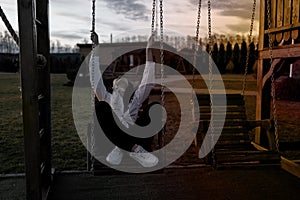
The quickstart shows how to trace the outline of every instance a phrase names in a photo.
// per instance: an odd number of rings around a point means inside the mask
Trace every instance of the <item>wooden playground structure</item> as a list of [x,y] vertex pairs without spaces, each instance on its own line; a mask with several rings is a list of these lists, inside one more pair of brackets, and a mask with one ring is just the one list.
[[[300,59],[300,40],[299,29],[300,25],[299,14],[300,0],[294,0],[293,1],[273,0],[269,1],[263,0],[260,3],[260,17],[259,40],[259,53],[257,75],[257,90],[256,113],[256,119],[258,120],[270,118],[270,113],[273,113],[273,119],[277,117],[276,112],[275,88],[273,88],[272,83],[280,62],[285,59]],[[300,165],[288,159],[281,157],[281,167],[298,177],[300,177]],[[256,132],[255,142],[260,144],[261,138],[260,130]],[[271,96],[273,92],[273,98]]]
[[[51,163],[51,109],[50,76],[49,58],[50,54],[49,29],[49,0],[18,0],[19,32],[19,40],[15,39],[19,43],[20,49],[20,62],[22,90],[24,135],[25,153],[26,181],[26,191],[27,199],[46,199],[52,182],[53,174]],[[276,150],[276,137],[267,131],[271,128],[271,114],[273,110],[271,105],[272,97],[272,82],[273,74],[276,73],[276,68],[281,59],[300,58],[300,33],[299,35],[300,23],[299,14],[300,0],[289,0],[285,1],[281,0],[260,0],[260,7],[259,53],[257,76],[256,122],[247,122],[247,130],[241,130],[246,121],[245,116],[244,103],[241,95],[228,95],[227,98],[232,110],[227,112],[233,112],[234,117],[242,118],[239,122],[227,120],[228,125],[231,129],[226,129],[230,136],[224,141],[237,142],[239,146],[247,134],[248,130],[258,126],[265,128],[265,132],[261,128],[257,128],[255,139],[255,143],[247,141],[247,145],[253,145],[257,149],[251,152],[239,147],[239,153],[228,155],[225,156],[235,161],[240,158],[238,161],[258,161],[263,163],[270,162],[279,162],[279,155],[274,151],[267,151],[267,149],[260,146],[262,134],[268,133],[269,145],[269,150]],[[291,161],[281,158],[283,168],[300,178],[300,169],[299,165]],[[207,103],[209,97],[199,96],[200,101]],[[219,159],[219,162],[228,163],[228,159],[225,160]],[[200,127],[205,127],[205,121]],[[232,130],[232,126],[238,127]],[[225,155],[223,151],[218,153]],[[236,154],[244,156],[237,157]],[[207,107],[206,111],[211,111]],[[227,114],[229,119],[231,114]]]

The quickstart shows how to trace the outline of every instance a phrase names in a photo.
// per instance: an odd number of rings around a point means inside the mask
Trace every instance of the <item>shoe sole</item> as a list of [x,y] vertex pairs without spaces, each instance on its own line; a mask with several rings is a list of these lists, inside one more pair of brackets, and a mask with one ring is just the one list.
[[149,164],[151,163],[147,164],[149,163],[145,163],[138,159],[133,155],[130,154],[130,157],[135,160],[139,163],[144,167],[147,168],[149,168],[153,167],[157,165],[159,160],[157,158],[155,162],[156,163],[153,163]]

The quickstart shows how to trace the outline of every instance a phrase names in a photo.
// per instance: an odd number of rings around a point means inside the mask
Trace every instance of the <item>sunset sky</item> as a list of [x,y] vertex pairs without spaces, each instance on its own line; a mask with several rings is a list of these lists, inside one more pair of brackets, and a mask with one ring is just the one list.
[[[111,32],[115,39],[127,33],[135,33],[134,29],[143,29],[145,32],[140,34],[148,35],[148,29],[150,32],[151,20],[151,14],[152,0],[96,0],[97,7],[96,11],[97,21],[96,29],[101,38],[101,42],[109,42]],[[51,41],[60,40],[62,44],[74,45],[81,42],[85,39],[89,39],[91,24],[91,0],[86,1],[80,0],[50,0],[50,17]],[[223,1],[211,0],[212,10],[212,29],[213,33],[224,34],[247,34],[249,30],[250,20],[253,1],[247,0],[231,0]],[[197,8],[198,0],[164,0],[164,28],[183,35],[195,35],[195,31],[197,12]],[[18,30],[17,7],[17,0],[0,0],[0,4],[15,30]],[[201,36],[204,37],[207,35],[207,1],[203,1],[201,20]],[[256,7],[256,12],[255,31],[258,31],[259,1]],[[0,31],[6,30],[2,20],[0,26]]]

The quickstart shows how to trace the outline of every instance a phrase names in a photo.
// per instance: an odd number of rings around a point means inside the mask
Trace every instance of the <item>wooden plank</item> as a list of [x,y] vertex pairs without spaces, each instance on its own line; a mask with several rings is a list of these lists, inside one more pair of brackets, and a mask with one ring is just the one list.
[[[237,115],[239,114],[228,114],[228,112],[226,115],[226,119],[234,119],[245,120],[246,118],[247,117],[243,114]],[[211,118],[211,114],[203,113],[202,115],[200,112],[200,120],[210,120]],[[216,120],[220,120],[224,119],[224,115],[226,114],[220,114],[216,113],[213,115],[213,119]]]
[[280,61],[282,59],[277,59],[279,58],[275,59],[274,59],[270,68],[266,75],[263,77],[262,87],[264,87],[265,84],[267,80],[271,77],[276,66]]
[[245,156],[250,155],[274,155],[274,153],[277,157],[277,159],[281,159],[280,158],[278,155],[278,153],[271,151],[258,151],[254,149],[250,150],[242,150],[236,151],[238,150],[226,151],[222,151],[218,150],[216,153],[219,155],[247,155]]
[[[216,108],[218,106],[233,105],[237,106],[244,105],[244,100],[242,99],[228,99],[227,102],[223,102],[223,100],[219,98],[213,98],[213,104]],[[198,102],[199,105],[202,106],[209,106],[210,104],[210,100],[203,99],[199,99]]]
[[242,154],[230,155],[218,156],[218,154],[216,155],[217,157],[218,162],[239,162],[262,161],[266,162],[267,161],[271,161],[275,163],[279,163],[280,161],[280,157],[276,154],[273,153],[269,154],[268,154],[264,152],[257,152],[254,154]]
[[290,24],[279,27],[272,28],[264,31],[265,34],[272,33],[282,32],[288,30],[294,29],[298,29],[300,27],[300,23],[299,22],[295,22],[295,23]]
[[260,1],[260,11],[259,28],[259,36],[258,49],[259,51],[263,50],[264,46],[264,39],[265,23],[265,2],[266,4],[265,0],[261,0],[263,1]]
[[246,142],[234,144],[226,145],[228,144],[217,144],[216,149],[218,149],[218,151],[234,151],[249,150],[253,150],[253,145],[252,147],[251,142],[247,141]]
[[[257,87],[256,104],[256,120],[261,120],[262,106],[262,90],[263,70],[263,60],[261,59],[258,60],[257,77]],[[257,129],[256,127],[255,142],[259,144],[260,144],[260,133],[261,129],[259,126]]]
[[[242,136],[246,135],[248,139],[248,131],[244,128],[242,128],[238,127],[240,128],[224,127],[214,127],[214,132],[217,133],[222,132],[222,135],[226,135],[231,137],[232,136]],[[199,130],[198,133],[201,133],[203,130]],[[206,133],[207,131],[208,130],[204,130]]]
[[219,141],[222,142],[230,142],[235,141],[239,142],[242,141],[249,141],[249,137],[247,135],[241,134],[233,134],[229,135],[221,134],[221,135],[218,140],[219,143]]
[[39,109],[40,115],[40,128],[44,128],[44,139],[40,143],[41,159],[44,163],[44,169],[41,175],[42,187],[42,198],[46,200],[50,187],[52,178],[51,169],[52,168],[51,163],[51,109],[51,105],[50,98],[51,100],[50,87],[50,43],[49,36],[50,38],[49,27],[49,22],[48,18],[49,14],[49,0],[40,0],[36,2],[36,23],[38,20],[39,24],[37,27],[37,53],[41,55],[45,58],[47,62],[45,67],[38,70],[38,91],[43,97],[43,102]]
[[297,177],[300,178],[300,165],[292,161],[285,158],[286,157],[281,157],[281,168],[292,174]]
[[[300,44],[293,44],[295,45],[290,45],[282,46],[279,48],[274,48],[272,52],[273,58],[295,58],[300,56]],[[270,56],[269,50],[267,49],[265,49],[259,52],[259,59],[268,59]]]
[[26,193],[27,199],[38,200],[42,199],[40,172],[40,150],[39,123],[38,114],[39,116],[38,103],[38,94],[37,81],[38,77],[37,73],[36,62],[37,47],[36,38],[36,27],[34,23],[35,15],[35,1],[29,0],[18,0],[18,17],[19,23],[20,45],[20,60],[21,76],[23,117],[24,146],[25,158],[26,184]]
[[[283,4],[283,0],[277,0],[277,20],[276,27],[280,27],[283,26],[283,11],[284,13]],[[280,32],[278,33],[276,33],[276,40],[277,42],[281,42],[283,34]]]
[[[246,127],[246,123],[247,124],[245,120],[225,120],[225,122],[215,121],[214,124],[216,127],[224,126],[224,128],[229,127]],[[195,125],[194,126],[198,125],[200,123],[206,124],[203,126],[208,126],[210,122],[210,120],[202,120],[198,122],[194,122]]]
[[269,150],[265,148],[254,142],[251,142],[251,143],[254,147],[255,148],[260,151],[267,151]]
[[[284,26],[286,25],[290,25],[291,23],[291,0],[284,0],[284,20],[283,24]],[[291,32],[290,30],[286,30],[284,33],[283,37],[285,41],[288,41],[290,38]]]
[[[276,13],[277,15],[276,10],[276,5],[277,7],[276,1],[271,1],[271,29],[276,28]],[[275,34],[270,34],[270,35],[272,42],[275,42]]]
[[[292,17],[292,23],[294,24],[299,23],[299,3],[300,1],[298,0],[293,0],[293,4]],[[298,38],[299,30],[300,29],[295,29],[297,30],[292,30],[292,39],[295,40]]]

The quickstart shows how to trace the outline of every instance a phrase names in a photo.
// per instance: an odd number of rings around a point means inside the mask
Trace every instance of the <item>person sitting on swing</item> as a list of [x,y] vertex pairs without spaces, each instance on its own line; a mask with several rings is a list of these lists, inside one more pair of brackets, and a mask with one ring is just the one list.
[[[121,163],[124,153],[122,149],[129,152],[129,156],[138,162],[144,167],[155,167],[158,163],[158,158],[150,152],[151,150],[151,144],[153,137],[149,138],[137,138],[130,135],[123,131],[125,127],[129,132],[134,124],[145,125],[151,121],[148,113],[150,108],[154,103],[147,105],[142,114],[139,115],[139,110],[141,106],[149,96],[153,86],[155,75],[155,63],[153,62],[152,51],[149,47],[153,44],[154,37],[150,36],[146,50],[146,64],[141,82],[138,88],[133,95],[127,94],[127,92],[132,92],[133,85],[125,78],[121,78],[113,80],[113,89],[112,94],[108,92],[103,82],[99,66],[96,66],[94,70],[91,70],[91,61],[89,66],[90,70],[90,81],[95,83],[93,90],[96,96],[97,103],[95,103],[97,117],[100,125],[104,133],[115,146],[111,152],[106,157],[107,162],[112,165],[118,165]],[[98,45],[98,36],[94,31],[91,35],[91,39],[94,44]],[[130,100],[125,98],[131,96]],[[127,106],[127,110],[123,109]]]

